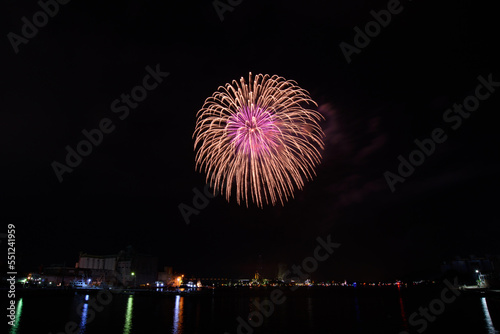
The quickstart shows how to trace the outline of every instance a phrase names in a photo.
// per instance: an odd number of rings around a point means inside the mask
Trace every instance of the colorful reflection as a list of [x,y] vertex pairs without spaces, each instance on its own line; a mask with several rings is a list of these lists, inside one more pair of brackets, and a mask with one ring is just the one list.
[[401,286],[398,284],[399,302],[400,306],[400,310],[403,323],[403,326],[406,331],[409,331],[409,327],[407,318],[405,313],[403,300],[401,292]]
[[133,300],[134,296],[133,295],[129,295],[127,302],[127,305],[125,317],[124,331],[123,332],[124,334],[128,334],[131,332],[132,326],[133,306]]
[[23,298],[20,298],[17,303],[16,308],[15,320],[13,326],[11,327],[10,334],[15,334],[19,333],[19,328],[22,311],[23,303]]
[[499,332],[497,331],[496,331],[491,318],[487,304],[486,297],[482,297],[481,300],[483,310],[485,317],[486,325],[488,332],[488,334],[496,334]]
[[86,329],[87,320],[88,314],[88,304],[86,303],[84,303],[82,309],[80,327],[80,334],[84,334]]
[[183,314],[184,308],[183,304],[184,302],[184,298],[179,295],[176,296],[174,312],[173,327],[173,334],[182,334],[183,332]]

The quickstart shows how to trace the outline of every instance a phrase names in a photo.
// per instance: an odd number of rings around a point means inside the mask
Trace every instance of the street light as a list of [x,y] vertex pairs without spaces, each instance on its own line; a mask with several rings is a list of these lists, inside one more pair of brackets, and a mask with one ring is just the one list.
[[136,285],[136,279],[135,272],[131,272],[131,274],[134,278],[134,288]]

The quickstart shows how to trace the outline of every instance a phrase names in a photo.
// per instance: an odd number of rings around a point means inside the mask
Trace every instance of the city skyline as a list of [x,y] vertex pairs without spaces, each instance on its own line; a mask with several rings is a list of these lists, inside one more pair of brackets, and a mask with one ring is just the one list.
[[[82,275],[94,278],[108,275],[116,282],[126,286],[125,281],[136,280],[152,283],[156,280],[161,281],[160,276],[161,270],[170,272],[170,276],[186,275],[186,279],[206,276],[217,277],[228,277],[228,274],[213,272],[205,272],[195,269],[188,271],[176,270],[157,254],[146,254],[135,249],[131,244],[123,249],[109,254],[96,254],[80,251],[77,260],[73,263],[46,261],[37,267],[22,271],[24,275],[30,273],[44,274],[60,270],[76,269],[80,274],[74,276]],[[406,282],[419,281],[430,281],[439,280],[450,275],[459,276],[462,281],[472,280],[478,272],[489,275],[495,275],[500,264],[500,255],[493,254],[475,255],[462,256],[457,255],[446,259],[436,260],[440,264],[437,266],[429,264],[427,268],[420,272],[416,272],[408,275],[400,274],[390,278],[380,279],[358,279],[354,276],[347,279],[345,274],[339,272],[333,277],[325,277],[321,274],[316,274],[316,269],[310,273],[297,270],[297,265],[282,262],[274,263],[265,263],[260,255],[255,262],[255,267],[244,272],[234,272],[229,275],[230,279],[240,279],[254,275],[258,275],[269,280],[283,281],[293,276],[301,282],[305,282],[304,273],[309,280],[327,282],[331,281],[368,282],[378,282],[402,281]],[[144,272],[144,266],[150,269]],[[111,272],[119,272],[118,276]],[[130,260],[129,264],[122,264]],[[130,276],[133,271],[135,277]],[[439,270],[432,268],[438,266]]]

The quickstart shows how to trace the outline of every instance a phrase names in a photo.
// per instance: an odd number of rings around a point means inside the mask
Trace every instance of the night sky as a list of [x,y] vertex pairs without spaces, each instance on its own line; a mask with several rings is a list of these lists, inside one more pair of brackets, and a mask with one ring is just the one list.
[[[220,20],[211,1],[72,1],[59,7],[59,12],[15,53],[6,34],[21,34],[23,16],[31,18],[41,7],[34,1],[7,0],[1,12],[0,26],[3,34],[1,75],[0,150],[0,202],[2,223],[16,223],[19,270],[34,271],[41,264],[75,264],[81,251],[93,254],[113,254],[131,244],[137,251],[158,255],[160,265],[171,265],[175,271],[199,276],[250,277],[260,266],[267,277],[275,276],[278,263],[299,264],[316,248],[316,238],[330,236],[342,246],[312,275],[314,279],[383,280],[438,277],[440,262],[458,256],[500,254],[498,211],[498,114],[499,88],[455,130],[442,119],[445,111],[474,93],[480,75],[500,82],[497,13],[491,6],[471,1],[401,1],[402,11],[348,63],[339,45],[342,41],[354,45],[355,28],[374,20],[369,11],[386,9],[389,1],[277,1],[245,0]],[[282,207],[248,208],[216,196],[187,226],[177,206],[182,203],[192,206],[193,188],[204,189],[205,175],[195,171],[193,134],[197,112],[217,87],[252,72],[282,75],[310,92],[326,119],[322,124],[326,145],[316,178]],[[407,158],[416,147],[413,140],[429,138],[434,128],[443,128],[448,138],[392,193],[383,175],[387,170],[397,174],[399,154]],[[82,131],[97,128],[102,118],[109,118],[116,128],[70,173],[65,173],[60,184],[50,164],[65,161],[67,144],[73,148],[83,139]],[[143,82],[147,66],[157,66],[169,75],[123,120],[109,107],[113,101]]]

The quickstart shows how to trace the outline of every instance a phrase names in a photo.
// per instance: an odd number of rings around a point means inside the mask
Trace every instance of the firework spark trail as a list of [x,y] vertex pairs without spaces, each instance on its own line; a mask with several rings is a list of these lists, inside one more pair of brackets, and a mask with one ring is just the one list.
[[305,181],[312,179],[315,174],[314,168],[322,161],[320,151],[324,146],[322,139],[324,135],[318,123],[323,117],[316,110],[305,108],[303,105],[316,104],[310,97],[307,91],[297,86],[295,81],[287,80],[282,77],[257,74],[254,79],[250,72],[248,83],[242,77],[239,83],[235,80],[219,88],[212,96],[206,99],[204,105],[197,114],[196,126],[194,131],[196,156],[196,170],[206,172],[206,181],[214,186],[214,194],[216,189],[225,189],[226,199],[230,201],[233,185],[236,189],[236,200],[239,205],[243,200],[248,207],[249,199],[262,208],[263,203],[275,205],[278,201],[283,205],[293,194],[295,188],[302,189]]

